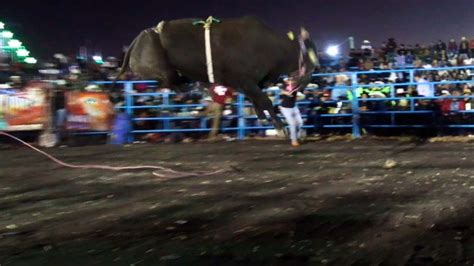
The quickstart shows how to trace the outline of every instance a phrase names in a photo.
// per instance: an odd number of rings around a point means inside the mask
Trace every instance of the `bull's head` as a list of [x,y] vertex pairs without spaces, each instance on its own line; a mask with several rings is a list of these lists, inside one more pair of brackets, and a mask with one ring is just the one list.
[[299,46],[299,50],[298,69],[290,74],[290,77],[295,81],[296,85],[296,89],[304,89],[308,83],[310,83],[312,76],[312,74],[316,68],[319,68],[319,61],[317,55],[317,51],[316,46],[311,39],[307,29],[301,28],[300,34],[298,38]]

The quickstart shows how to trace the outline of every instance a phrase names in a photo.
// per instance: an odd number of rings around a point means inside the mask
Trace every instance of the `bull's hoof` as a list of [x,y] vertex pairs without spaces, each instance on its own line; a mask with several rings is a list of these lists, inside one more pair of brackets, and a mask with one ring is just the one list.
[[258,122],[261,126],[268,126],[269,124],[269,122],[267,120],[263,119],[259,119]]
[[276,132],[277,130],[277,137],[282,138],[286,138],[287,136],[287,134],[285,130],[281,129],[277,129]]

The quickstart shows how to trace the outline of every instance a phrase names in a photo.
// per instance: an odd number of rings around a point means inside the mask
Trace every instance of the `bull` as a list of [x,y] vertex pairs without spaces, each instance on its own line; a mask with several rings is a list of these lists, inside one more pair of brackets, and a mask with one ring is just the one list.
[[[313,71],[318,65],[318,60],[316,56],[316,48],[307,31],[302,29],[298,38],[290,38],[286,36],[280,36],[255,17],[243,17],[227,19],[212,24],[210,39],[212,50],[212,65],[216,83],[234,88],[245,95],[252,103],[258,117],[262,122],[266,119],[265,110],[267,110],[276,129],[281,133],[284,125],[277,115],[269,98],[262,90],[266,85],[277,82],[280,76],[287,75],[295,80],[296,89],[303,89],[310,82]],[[117,79],[129,70],[141,78],[157,80],[161,87],[175,88],[189,81],[209,82],[205,49],[204,27],[196,26],[196,19],[179,19],[170,21],[162,21],[156,27],[143,30],[132,42],[125,56],[121,71]]]

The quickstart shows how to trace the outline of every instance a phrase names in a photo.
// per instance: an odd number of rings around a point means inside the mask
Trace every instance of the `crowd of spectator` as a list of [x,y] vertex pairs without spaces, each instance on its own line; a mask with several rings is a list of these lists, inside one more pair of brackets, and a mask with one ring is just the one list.
[[404,68],[411,67],[415,68],[430,67],[447,67],[472,65],[474,56],[474,38],[470,40],[463,36],[459,42],[453,39],[447,42],[441,40],[425,45],[416,44],[412,45],[399,44],[393,37],[389,39],[378,47],[372,46],[369,40],[364,41],[359,49],[352,49],[347,60],[342,60],[339,62],[330,64],[325,71],[336,72],[347,70],[364,70],[385,69]]

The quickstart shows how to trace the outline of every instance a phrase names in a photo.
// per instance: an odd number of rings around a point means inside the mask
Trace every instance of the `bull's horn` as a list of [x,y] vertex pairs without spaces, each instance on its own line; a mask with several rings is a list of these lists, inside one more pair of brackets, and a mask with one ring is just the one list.
[[301,27],[300,33],[301,37],[305,40],[310,38],[310,35],[308,31],[303,27]]
[[291,31],[290,30],[287,34],[288,38],[293,41],[295,38],[295,36],[293,32]]
[[154,28],[153,29],[156,33],[160,34],[162,30],[164,25],[164,21],[160,21],[158,25]]
[[309,49],[308,51],[308,55],[311,61],[314,65],[316,65],[318,60],[315,52],[313,49]]

